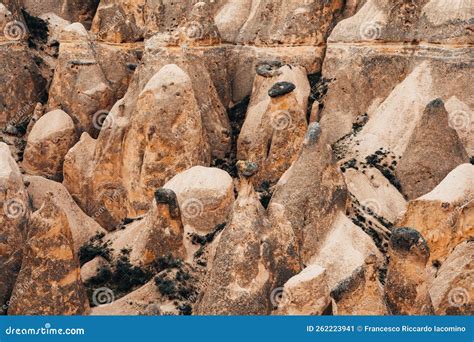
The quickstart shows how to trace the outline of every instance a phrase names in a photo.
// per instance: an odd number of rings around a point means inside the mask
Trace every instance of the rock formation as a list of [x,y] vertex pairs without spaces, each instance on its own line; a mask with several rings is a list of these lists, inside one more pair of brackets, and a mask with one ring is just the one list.
[[434,263],[439,262],[443,262],[449,254],[460,242],[469,240],[472,236],[474,232],[474,211],[473,207],[474,189],[474,166],[470,164],[462,164],[456,168],[434,189],[429,193],[417,199],[410,202],[406,212],[398,223],[401,226],[411,226],[416,227],[425,238],[431,251],[431,261]]
[[472,314],[472,303],[473,167],[474,157],[473,36],[474,5],[471,0],[345,0],[204,0],[200,1],[90,0],[0,0],[0,270],[0,314],[193,315],[327,315]]
[[55,204],[52,193],[48,193],[48,197],[40,209],[31,215],[28,232],[25,237],[26,242],[21,269],[15,284],[8,313],[12,315],[80,315],[88,313],[89,305],[81,279],[78,258],[74,251],[71,233],[66,214]]
[[416,230],[409,228],[397,228],[391,237],[388,252],[389,262],[385,287],[385,296],[390,315],[429,315],[434,313],[432,303],[428,289],[428,279],[425,267],[430,255],[429,247],[424,239]]
[[77,141],[73,122],[69,115],[60,110],[55,110],[44,115],[35,123],[28,137],[27,144],[24,154],[23,168],[30,174],[39,175],[56,180],[62,180],[64,158],[68,151]]
[[0,299],[1,307],[0,313],[4,314],[8,310],[10,296],[21,266],[23,252],[21,246],[24,244],[28,218],[31,211],[29,204],[28,197],[20,171],[11,154],[6,144],[0,143],[0,226],[0,263],[2,271],[2,275],[0,278]]

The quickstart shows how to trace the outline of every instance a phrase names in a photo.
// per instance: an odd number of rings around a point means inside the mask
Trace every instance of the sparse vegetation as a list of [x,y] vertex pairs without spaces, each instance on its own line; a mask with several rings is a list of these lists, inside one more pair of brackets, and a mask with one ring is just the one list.
[[108,241],[104,242],[103,239],[105,235],[104,233],[98,233],[93,237],[91,238],[89,242],[82,246],[79,251],[79,258],[81,266],[90,261],[94,259],[95,257],[100,256],[107,260],[107,261],[111,261],[111,256],[112,250],[110,247],[110,242]]

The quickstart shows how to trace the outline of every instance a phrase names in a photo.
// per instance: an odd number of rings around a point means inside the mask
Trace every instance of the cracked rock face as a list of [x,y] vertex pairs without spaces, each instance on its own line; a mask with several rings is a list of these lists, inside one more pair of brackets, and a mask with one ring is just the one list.
[[29,221],[29,231],[25,237],[26,245],[24,251],[21,269],[14,287],[8,314],[13,315],[77,315],[86,314],[90,308],[81,279],[78,258],[74,251],[71,233],[66,214],[55,204],[50,192],[45,202],[39,210],[33,213]]
[[386,315],[472,314],[473,169],[474,152],[473,37],[474,4],[472,0],[258,0],[149,1],[141,0],[0,0],[0,293],[0,314],[99,315]]

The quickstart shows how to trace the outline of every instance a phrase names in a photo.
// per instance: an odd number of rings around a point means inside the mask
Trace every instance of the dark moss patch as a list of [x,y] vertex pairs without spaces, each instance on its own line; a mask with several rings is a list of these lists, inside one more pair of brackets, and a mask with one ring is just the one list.
[[210,243],[214,240],[215,236],[225,228],[226,224],[227,223],[223,223],[216,226],[213,231],[203,236],[196,234],[192,234],[191,236],[191,240],[194,245],[199,245],[204,246],[209,243]]
[[130,262],[130,250],[126,249],[123,249],[117,259],[113,261],[110,267],[103,267],[99,269],[97,275],[89,280],[86,284],[87,290],[90,300],[91,305],[94,305],[93,296],[94,290],[100,287],[106,287],[113,291],[115,299],[122,297],[139,287],[144,285],[152,279],[154,272],[150,269],[144,268],[133,265]]
[[33,41],[37,40],[43,43],[47,42],[48,37],[49,33],[49,29],[46,21],[40,18],[30,15],[26,10],[22,9],[23,16],[29,31],[30,32],[29,43],[35,45]]
[[267,209],[273,195],[273,191],[271,183],[267,181],[263,181],[255,190],[259,196],[260,202],[265,209]]
[[308,75],[308,79],[310,84],[311,90],[308,103],[307,114],[307,121],[309,122],[310,117],[313,105],[315,101],[318,101],[320,105],[320,111],[323,107],[323,100],[327,93],[328,89],[331,79],[327,79],[322,77],[321,73],[317,73]]
[[79,251],[79,257],[80,265],[82,266],[86,263],[94,259],[95,257],[100,256],[107,260],[107,261],[111,261],[111,254],[113,250],[110,247],[111,243],[108,241],[104,243],[103,239],[105,235],[104,233],[98,233],[93,237],[91,238],[89,242],[82,246]]

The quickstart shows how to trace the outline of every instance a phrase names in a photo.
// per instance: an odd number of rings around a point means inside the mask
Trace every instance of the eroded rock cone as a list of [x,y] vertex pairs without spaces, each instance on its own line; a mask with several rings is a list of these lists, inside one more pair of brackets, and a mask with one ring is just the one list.
[[284,217],[290,224],[297,238],[302,263],[308,263],[312,257],[319,251],[329,232],[332,224],[339,213],[345,211],[347,193],[343,178],[334,162],[331,148],[326,143],[324,136],[321,136],[321,130],[318,123],[313,123],[309,127],[300,152],[298,158],[291,167],[282,177],[277,185],[269,207],[272,212],[272,204],[278,203],[284,207]]
[[7,145],[0,142],[0,269],[2,270],[0,276],[0,314],[4,314],[7,310],[9,306],[9,299],[18,274],[21,266],[23,252],[21,246],[24,246],[25,231],[30,211],[28,197],[19,168],[15,162]]
[[469,240],[474,235],[474,166],[470,164],[462,164],[457,167],[434,189],[427,194],[415,200],[410,201],[405,214],[398,220],[397,225],[402,226],[415,226],[425,238],[430,248],[430,258],[431,264],[436,264],[443,263],[446,258],[459,243]]
[[96,45],[93,38],[80,23],[74,23],[64,28],[60,36],[60,46],[58,60],[49,92],[48,109],[63,108],[73,119],[78,133],[87,132],[95,137],[101,129],[108,111],[115,102],[125,94],[129,80],[133,72],[127,65],[138,63],[134,52],[126,49],[119,49],[105,45]]
[[10,307],[8,311],[8,315],[82,315],[87,313],[89,309],[89,303],[80,276],[79,260],[74,251],[72,238],[67,216],[54,202],[53,196],[50,192],[42,207],[31,216],[27,233],[22,265],[12,294]]
[[379,280],[379,273],[378,260],[377,255],[373,254],[366,258],[364,265],[356,269],[352,274],[337,285],[331,292],[331,296],[335,302],[333,309],[334,314],[339,315],[384,315],[388,314],[384,296],[383,287]]
[[90,239],[98,234],[105,234],[107,231],[103,228],[92,218],[86,215],[80,208],[62,184],[39,176],[26,176],[28,194],[30,199],[33,210],[40,210],[47,197],[49,192],[53,193],[57,204],[65,213],[68,219],[74,244],[74,249],[77,254],[83,245],[90,241]]
[[326,270],[318,265],[313,265],[304,269],[302,272],[288,280],[285,284],[283,288],[278,288],[273,290],[271,296],[272,304],[279,307],[274,313],[278,315],[320,315],[327,310],[331,302],[326,276]]
[[[299,66],[286,66],[269,70],[274,65],[278,65],[278,62],[268,62],[257,67],[257,73],[264,73],[264,76],[257,76],[254,83],[254,91],[252,95],[244,124],[239,135],[237,157],[242,160],[252,160],[259,165],[259,172],[253,180],[256,186],[260,186],[264,181],[274,185],[296,158],[307,128],[306,113],[310,88],[304,69]],[[269,78],[269,73],[275,74]]]
[[430,292],[436,314],[441,315],[471,315],[474,311],[474,305],[472,299],[474,296],[474,289],[472,285],[474,282],[474,241],[470,240],[459,244],[443,263],[437,273],[430,287]]
[[36,122],[28,137],[27,146],[24,153],[23,167],[30,174],[42,176],[59,181],[62,180],[64,157],[77,140],[75,132],[74,124],[70,116],[61,110],[55,110],[44,115]]
[[385,289],[385,297],[390,314],[395,315],[432,315],[434,311],[430,296],[428,290],[428,280],[425,268],[430,254],[429,248],[426,242],[419,232],[410,228],[398,228],[394,230],[389,243],[389,261]]
[[456,166],[468,162],[469,158],[455,130],[449,126],[449,116],[441,99],[435,99],[428,104],[412,135],[401,160],[398,165],[396,171],[396,176],[400,182],[403,193],[410,199],[417,198],[427,193],[437,186]]
[[[188,74],[175,64],[170,64],[163,67],[145,84],[132,88],[129,95],[115,104],[105,122],[107,129],[102,131],[97,141],[93,143],[86,137],[67,154],[65,164],[65,185],[78,200],[82,208],[107,229],[114,229],[127,217],[136,217],[147,212],[152,202],[155,189],[163,185],[175,175],[195,165],[208,165],[210,161],[210,153],[206,133],[203,127],[200,111],[195,98],[191,80]],[[74,165],[73,160],[82,159],[78,156],[87,158],[88,162]]]
[[202,297],[196,305],[195,312],[199,315],[258,315],[270,313],[269,294],[269,289],[271,278],[271,273],[268,246],[262,239],[269,224],[265,216],[265,211],[260,203],[249,179],[243,173],[251,175],[251,172],[247,173],[249,168],[255,170],[250,162],[238,164],[241,171],[241,183],[238,197],[234,204],[231,220],[229,224],[222,233],[213,264],[207,279],[207,285],[204,289]]
[[130,249],[130,263],[137,265],[149,265],[159,258],[171,255],[175,258],[183,260],[186,258],[186,253],[183,240],[184,230],[178,201],[175,192],[169,189],[160,188],[155,192],[152,206],[148,213],[140,220],[134,222],[124,230],[114,232],[108,237],[112,243],[111,247],[116,254],[124,249]]

